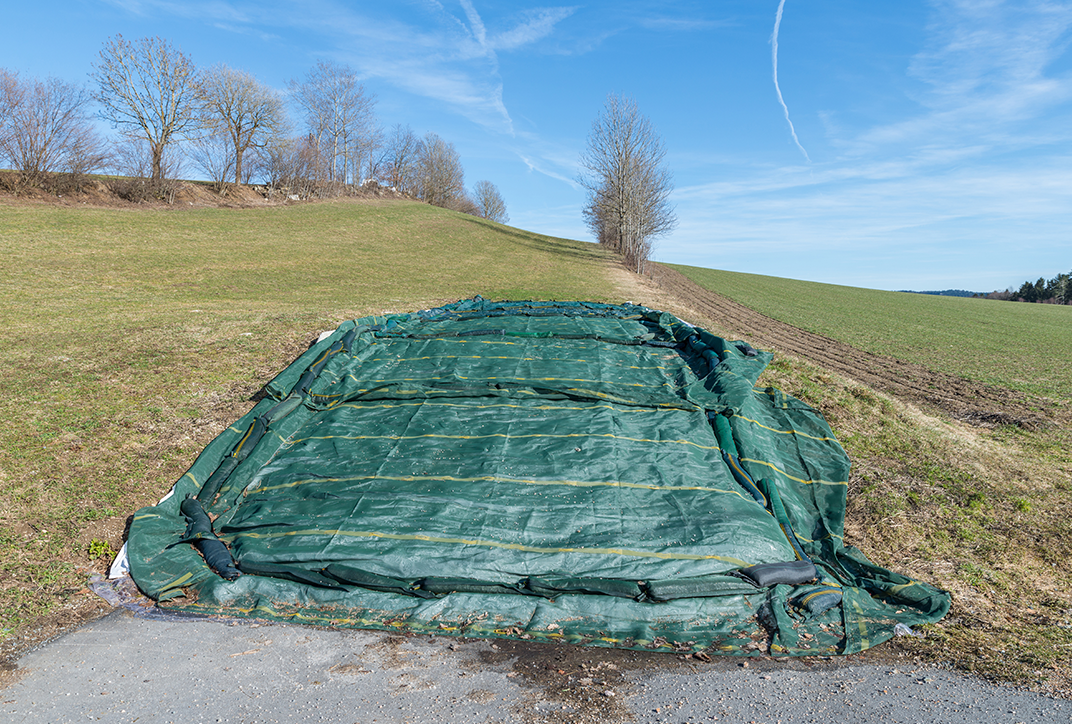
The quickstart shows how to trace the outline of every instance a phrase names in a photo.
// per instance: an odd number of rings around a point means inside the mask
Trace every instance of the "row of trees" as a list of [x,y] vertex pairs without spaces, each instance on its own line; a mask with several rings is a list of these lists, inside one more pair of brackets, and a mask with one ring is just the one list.
[[[294,133],[285,98],[247,73],[222,65],[200,70],[190,58],[162,38],[144,38],[131,42],[118,35],[106,41],[91,72],[92,90],[58,80],[26,80],[0,68],[0,160],[18,171],[22,183],[38,184],[50,174],[84,175],[108,170],[147,180],[149,188],[160,189],[189,162],[218,185],[258,182],[301,198],[337,194],[373,181],[432,203],[505,223],[508,219],[504,200],[492,182],[480,181],[471,192],[465,188],[462,164],[454,146],[432,132],[420,138],[409,126],[397,125],[388,134],[377,123],[374,100],[348,66],[322,61],[303,78],[289,83],[289,98],[301,114],[302,132]],[[98,115],[118,131],[117,139],[103,139],[94,125],[93,101]]]
[[[21,182],[33,184],[56,172],[78,177],[107,170],[148,181],[147,189],[157,192],[189,162],[218,185],[258,182],[302,198],[335,194],[374,181],[430,203],[505,223],[509,218],[501,195],[493,183],[483,180],[467,192],[460,157],[452,144],[431,132],[422,137],[402,123],[385,132],[375,120],[375,101],[348,66],[323,61],[289,86],[289,96],[302,115],[303,133],[293,133],[285,99],[249,74],[220,64],[202,71],[183,53],[158,37],[129,42],[119,34],[105,43],[90,75],[95,84],[91,91],[56,79],[26,80],[0,68],[0,159],[19,171]],[[672,231],[678,224],[669,198],[674,186],[664,163],[667,149],[631,98],[611,94],[590,132],[579,181],[588,194],[583,217],[597,240],[620,254],[639,274],[645,271],[654,240]],[[120,135],[111,142],[98,135],[90,102]]]
[[1009,289],[1002,291],[996,291],[986,295],[990,299],[1036,303],[1065,304],[1072,304],[1072,272],[1067,274],[1061,273],[1048,280],[1042,277],[1033,283],[1029,281],[1025,281],[1018,290]]

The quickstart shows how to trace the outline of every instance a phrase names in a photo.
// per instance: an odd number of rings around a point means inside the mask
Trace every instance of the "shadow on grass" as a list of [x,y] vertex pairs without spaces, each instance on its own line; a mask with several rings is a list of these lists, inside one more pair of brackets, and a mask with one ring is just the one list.
[[479,217],[463,215],[461,220],[511,238],[514,243],[532,249],[550,253],[560,257],[593,262],[599,262],[603,260],[601,250],[593,243],[591,251],[576,248],[575,244],[587,243],[585,242],[566,240],[527,232],[511,227],[495,224]]

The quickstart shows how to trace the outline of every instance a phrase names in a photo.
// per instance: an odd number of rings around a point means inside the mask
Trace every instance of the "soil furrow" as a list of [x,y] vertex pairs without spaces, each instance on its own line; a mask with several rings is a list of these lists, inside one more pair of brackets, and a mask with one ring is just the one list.
[[931,370],[922,365],[864,351],[847,344],[772,319],[697,284],[677,271],[663,265],[653,264],[653,279],[667,293],[704,316],[731,336],[738,336],[758,348],[795,355],[874,388],[913,403],[937,408],[957,419],[980,425],[1014,424],[1030,430],[1053,424],[1053,419],[1036,408],[1048,406],[1046,401],[1031,399],[1022,393]]

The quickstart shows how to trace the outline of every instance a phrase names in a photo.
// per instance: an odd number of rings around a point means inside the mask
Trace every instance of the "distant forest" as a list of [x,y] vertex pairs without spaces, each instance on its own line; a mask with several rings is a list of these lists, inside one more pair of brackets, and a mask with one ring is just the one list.
[[999,300],[1054,304],[1072,304],[1072,284],[1070,280],[1072,272],[1059,274],[1048,280],[1041,276],[1036,282],[1025,281],[1017,291],[1012,288],[1002,291],[995,291],[985,295],[986,298]]
[[1017,289],[1010,287],[1005,290],[982,293],[958,289],[951,289],[936,291],[924,291],[900,290],[909,293],[943,296],[983,298],[1010,301],[1055,304],[1072,304],[1072,272],[1059,274],[1048,280],[1042,277],[1034,282],[1026,281]]
[[972,297],[985,296],[978,293],[966,290],[954,289],[947,289],[949,290],[931,291],[923,291],[901,290],[909,293],[913,293],[929,295],[963,297]]

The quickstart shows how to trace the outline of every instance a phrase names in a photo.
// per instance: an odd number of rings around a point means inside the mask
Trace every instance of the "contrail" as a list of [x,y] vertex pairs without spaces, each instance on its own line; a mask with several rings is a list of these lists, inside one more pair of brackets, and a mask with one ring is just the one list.
[[478,44],[483,54],[491,64],[495,75],[499,77],[499,83],[492,93],[490,98],[492,106],[504,118],[511,136],[515,134],[512,120],[502,98],[503,85],[499,71],[499,64],[495,50],[489,45],[485,25],[471,0],[459,0],[470,24],[473,37]]
[[771,39],[772,49],[773,80],[778,99],[784,111],[786,120],[789,126],[793,140],[808,162],[811,162],[807,152],[799,141],[789,114],[788,108],[783,98],[778,81],[778,34],[784,8],[785,0],[780,0],[776,15],[774,27]]

